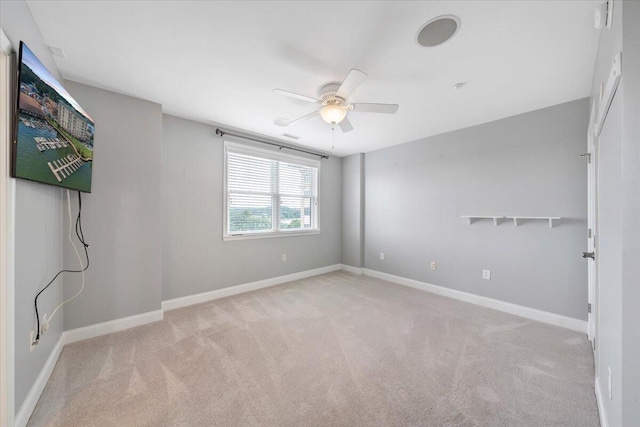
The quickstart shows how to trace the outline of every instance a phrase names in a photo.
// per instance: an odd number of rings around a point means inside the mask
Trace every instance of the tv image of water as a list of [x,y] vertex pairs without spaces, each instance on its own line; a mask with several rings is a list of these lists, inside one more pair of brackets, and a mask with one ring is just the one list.
[[38,148],[34,138],[39,137],[65,139],[54,129],[49,127],[45,128],[34,128],[27,126],[19,119],[18,128],[16,172],[17,177],[86,192],[90,192],[91,186],[92,162],[87,162],[74,172],[59,183],[47,163],[65,158],[69,154],[76,154],[71,146],[53,149],[47,149],[41,152]]

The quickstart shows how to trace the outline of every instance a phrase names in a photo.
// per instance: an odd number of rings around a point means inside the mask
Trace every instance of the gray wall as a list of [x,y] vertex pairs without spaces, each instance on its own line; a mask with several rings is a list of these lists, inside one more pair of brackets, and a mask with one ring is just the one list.
[[343,181],[342,192],[342,234],[341,238],[342,246],[342,263],[351,266],[359,268],[363,267],[364,246],[364,154],[355,154],[342,159],[343,166],[342,173]]
[[[638,252],[640,254],[640,198],[640,120],[640,3],[635,1],[615,1],[613,28],[601,30],[593,82],[592,99],[598,99],[600,83],[606,81],[613,57],[622,50],[622,77],[599,140],[599,206],[598,229],[598,303],[599,329],[597,337],[598,351],[596,373],[599,377],[600,390],[609,426],[636,426],[640,417],[640,365],[640,336],[638,332],[640,297]],[[608,367],[612,372],[612,399],[608,399]]]
[[[62,222],[62,191],[39,184],[19,181],[16,188],[15,269],[15,403],[16,412],[19,409],[62,333],[63,312],[61,308],[50,324],[48,332],[40,337],[40,341],[33,352],[29,352],[28,339],[31,331],[37,330],[33,301],[38,291],[51,280],[56,273],[62,269]],[[57,305],[62,302],[62,287],[69,276],[60,277],[39,299],[39,311],[41,318],[45,314],[51,314]]]
[[[226,241],[222,241],[223,221],[223,140],[215,135],[215,127],[163,114],[163,147],[162,194],[163,200],[162,219],[163,223],[162,298],[166,300],[334,264],[341,263],[340,243],[341,227],[341,185],[342,165],[340,157],[321,161],[320,210],[321,233],[317,235]],[[282,253],[287,253],[288,262],[281,262]]]
[[[587,269],[580,252],[586,249],[586,161],[579,155],[586,151],[586,133],[588,118],[588,101],[583,99],[369,153],[365,157],[365,267],[454,289],[580,319],[586,319],[587,289]],[[497,227],[489,220],[468,224],[460,215],[560,216],[564,218],[551,229],[545,221],[526,222],[516,227],[506,220]],[[491,269],[491,281],[481,279],[483,269]],[[429,261],[438,262],[437,270],[429,270]],[[379,259],[379,252],[385,252],[385,261]]]
[[624,114],[623,135],[623,171],[622,194],[623,225],[622,328],[622,415],[623,425],[633,426],[640,418],[640,335],[638,328],[640,321],[640,265],[637,258],[640,253],[640,174],[640,2],[634,1],[624,3],[623,30],[623,110]]
[[[15,253],[15,410],[18,411],[45,363],[62,334],[62,313],[56,314],[46,335],[41,336],[40,342],[33,352],[29,352],[28,339],[30,332],[36,329],[33,301],[36,294],[62,267],[62,225],[63,221],[62,212],[63,201],[62,190],[41,184],[18,180],[16,184],[15,229],[16,248]],[[60,79],[60,74],[24,1],[2,2],[0,4],[0,26],[11,42],[17,52],[19,43],[23,39],[53,75]],[[38,300],[41,314],[50,313],[62,300],[62,277]]]
[[[65,307],[63,327],[67,330],[160,309],[161,303],[161,169],[162,114],[160,105],[69,81],[65,81],[65,87],[92,117],[96,123],[92,189],[92,194],[83,194],[83,222],[85,238],[90,245],[91,266],[86,275],[86,286],[83,294]],[[80,275],[74,275],[65,282],[65,298],[73,295],[80,288]],[[64,261],[66,266],[78,266],[78,260],[72,248],[65,239]],[[77,195],[72,196],[75,211]]]

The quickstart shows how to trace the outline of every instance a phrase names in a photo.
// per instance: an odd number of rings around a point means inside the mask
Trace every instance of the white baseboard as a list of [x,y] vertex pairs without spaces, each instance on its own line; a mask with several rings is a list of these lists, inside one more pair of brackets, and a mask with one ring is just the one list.
[[595,390],[597,405],[599,413],[600,423],[601,427],[608,427],[608,423],[605,406],[604,405],[602,393],[600,386],[599,379],[600,378],[596,377],[595,382]]
[[342,263],[341,268],[343,270],[354,274],[361,275],[362,275],[364,269],[343,264]]
[[572,318],[565,316],[523,306],[494,299],[448,288],[373,270],[364,268],[365,275],[385,280],[429,292],[463,301],[519,316],[549,324],[569,329],[580,332],[587,333],[587,321]]
[[88,326],[69,330],[64,332],[65,339],[65,343],[68,344],[111,333],[162,320],[164,315],[163,309],[140,314]]
[[294,281],[335,271],[342,269],[342,264],[333,265],[281,276],[248,283],[224,288],[206,292],[168,300],[162,302],[162,310],[167,311],[196,304],[239,294]]
[[65,334],[63,333],[54,347],[52,351],[39,374],[16,415],[14,422],[15,427],[22,427],[26,426],[47,383],[59,358],[60,355],[65,344]]

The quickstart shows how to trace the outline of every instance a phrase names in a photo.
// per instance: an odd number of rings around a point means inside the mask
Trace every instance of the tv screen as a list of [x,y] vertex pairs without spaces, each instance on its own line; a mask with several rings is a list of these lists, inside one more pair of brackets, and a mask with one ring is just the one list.
[[85,192],[91,192],[92,167],[94,134],[94,121],[46,68],[25,44],[21,41],[19,56],[19,71],[15,136],[12,153],[12,175],[16,177]]

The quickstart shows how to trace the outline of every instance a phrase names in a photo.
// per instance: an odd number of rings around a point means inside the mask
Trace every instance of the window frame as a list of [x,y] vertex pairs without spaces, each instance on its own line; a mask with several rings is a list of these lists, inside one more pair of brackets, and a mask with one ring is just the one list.
[[[257,147],[244,143],[227,140],[224,141],[223,170],[223,189],[222,193],[223,203],[223,241],[253,239],[279,237],[313,235],[320,234],[321,230],[321,217],[320,213],[321,201],[321,161],[300,156],[293,155]],[[316,227],[312,229],[279,229],[279,225],[280,204],[278,203],[275,208],[276,215],[273,219],[273,225],[278,227],[277,229],[269,231],[258,231],[238,233],[228,233],[229,200],[228,182],[228,163],[229,147],[233,152],[271,160],[316,168],[317,172],[316,195],[315,199],[317,205],[315,209],[316,213],[315,223]],[[281,197],[278,190],[277,199]]]

